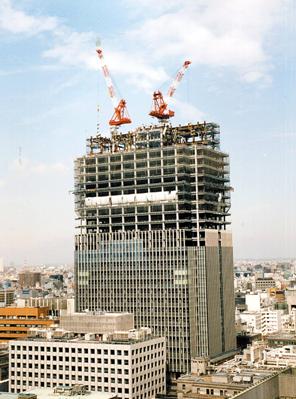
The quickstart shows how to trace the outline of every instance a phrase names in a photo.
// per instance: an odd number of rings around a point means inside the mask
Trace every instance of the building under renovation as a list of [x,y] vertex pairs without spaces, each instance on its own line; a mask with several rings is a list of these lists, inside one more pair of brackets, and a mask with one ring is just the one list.
[[176,373],[190,371],[190,357],[205,356],[219,359],[225,357],[235,350],[233,268],[231,233],[227,231],[230,202],[229,167],[228,155],[220,150],[220,138],[219,125],[212,123],[200,123],[174,127],[167,122],[136,129],[125,134],[120,134],[114,131],[111,138],[97,136],[89,138],[87,154],[75,160],[75,203],[77,218],[77,229],[75,249],[76,311],[94,311],[129,312],[134,314],[135,327],[151,327],[155,335],[167,337],[169,371]]

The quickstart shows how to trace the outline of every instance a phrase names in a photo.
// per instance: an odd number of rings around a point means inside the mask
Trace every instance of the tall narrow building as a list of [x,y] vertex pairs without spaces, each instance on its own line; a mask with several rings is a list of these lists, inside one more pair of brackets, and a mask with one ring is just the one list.
[[213,123],[199,123],[174,127],[169,124],[142,127],[125,134],[113,133],[110,139],[99,135],[88,139],[88,154],[75,160],[75,202],[77,218],[77,228],[75,251],[76,310],[128,311],[134,314],[136,327],[150,326],[155,334],[166,337],[170,372],[177,374],[190,371],[190,357],[203,356],[221,358],[235,350],[233,267],[233,256],[231,234],[227,229],[230,204],[229,163],[228,155],[220,151],[220,137],[219,126]]

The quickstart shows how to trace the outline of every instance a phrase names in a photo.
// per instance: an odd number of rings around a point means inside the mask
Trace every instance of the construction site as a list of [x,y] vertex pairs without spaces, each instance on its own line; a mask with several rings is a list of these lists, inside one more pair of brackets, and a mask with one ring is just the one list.
[[220,150],[220,130],[218,124],[205,122],[174,126],[170,121],[174,113],[170,106],[170,100],[191,62],[185,61],[169,88],[166,97],[158,90],[153,93],[150,116],[156,119],[156,123],[136,128],[124,133],[120,131],[120,126],[131,123],[126,101],[118,99],[99,42],[97,52],[113,105],[114,112],[109,122],[111,132],[108,138],[99,133],[87,139],[87,153],[75,160],[75,192],[76,230],[75,249],[76,311],[81,312],[87,309],[91,311],[128,312],[133,314],[136,328],[151,327],[155,336],[166,336],[169,372],[175,375],[190,371],[192,357],[204,355],[221,360],[235,352],[232,239],[227,227],[229,223],[230,205],[229,161],[228,155]]
[[[119,231],[171,229],[185,229],[189,239],[200,244],[204,243],[206,229],[225,230],[230,207],[229,163],[228,155],[220,151],[220,130],[218,124],[205,122],[185,125],[173,126],[170,121],[174,114],[160,91],[154,91],[152,108],[150,115],[158,120],[157,124],[139,127],[125,133],[119,131],[120,126],[131,123],[126,107],[126,101],[117,99],[109,71],[104,60],[103,51],[99,42],[97,50],[110,97],[114,106],[114,113],[109,122],[111,133],[109,138],[98,133],[87,140],[87,155],[76,160],[75,165],[75,199],[79,233],[109,233]],[[168,90],[167,98],[172,97],[185,72],[191,63],[185,60]]]

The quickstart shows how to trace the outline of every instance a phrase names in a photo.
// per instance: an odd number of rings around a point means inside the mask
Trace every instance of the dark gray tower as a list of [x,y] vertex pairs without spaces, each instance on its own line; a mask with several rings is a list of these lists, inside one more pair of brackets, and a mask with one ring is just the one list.
[[150,326],[156,335],[166,336],[170,372],[186,372],[190,370],[190,358],[203,355],[215,358],[226,355],[235,349],[233,267],[231,234],[226,229],[230,206],[229,165],[228,155],[219,150],[219,126],[211,123],[174,127],[168,124],[140,128],[126,134],[113,134],[110,140],[99,135],[88,140],[89,153],[75,161],[75,200],[77,219],[77,230],[75,251],[76,311],[91,310],[126,311],[134,313],[136,326]]

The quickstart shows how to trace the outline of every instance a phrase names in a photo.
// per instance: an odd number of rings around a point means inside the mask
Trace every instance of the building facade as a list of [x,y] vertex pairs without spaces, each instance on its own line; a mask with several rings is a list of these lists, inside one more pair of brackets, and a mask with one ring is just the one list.
[[255,287],[258,291],[259,290],[265,291],[270,288],[276,287],[276,283],[274,279],[272,278],[257,278],[255,282]]
[[265,335],[273,333],[277,333],[281,331],[282,329],[282,315],[283,311],[279,310],[265,310],[261,312],[261,324],[262,334]]
[[107,334],[117,331],[126,331],[130,330],[134,328],[134,318],[132,314],[128,313],[117,313],[95,312],[86,312],[84,313],[71,313],[61,314],[60,317],[59,327],[65,330],[80,334],[93,333],[102,337]]
[[75,202],[77,218],[77,231],[75,249],[76,309],[79,313],[85,309],[118,312],[126,311],[134,314],[136,327],[151,326],[155,335],[166,336],[170,371],[178,373],[190,370],[190,358],[201,355],[218,357],[235,349],[233,273],[232,243],[231,235],[226,229],[230,205],[229,166],[228,156],[219,150],[219,126],[211,123],[174,127],[167,124],[140,128],[126,134],[113,133],[110,139],[99,136],[89,138],[89,153],[75,161]]
[[[53,388],[60,385],[69,386],[76,384],[82,384],[87,386],[89,391],[102,392],[113,394],[122,399],[135,399],[154,398],[157,393],[165,393],[166,381],[166,369],[165,338],[155,338],[150,336],[142,337],[140,332],[139,340],[130,337],[123,339],[122,334],[102,342],[96,340],[89,336],[84,339],[70,338],[59,335],[57,339],[36,337],[26,340],[21,340],[10,342],[9,351],[10,366],[9,370],[10,392],[22,392],[34,388]],[[132,335],[137,335],[137,332],[132,332]]]
[[14,289],[0,288],[0,307],[4,307],[9,306],[13,304],[15,299],[15,291]]
[[19,284],[20,287],[25,288],[36,288],[36,286],[39,286],[40,288],[41,282],[41,274],[42,273],[38,272],[25,271],[18,274]]
[[25,307],[6,307],[4,308],[0,308],[0,342],[4,342],[16,339],[21,339],[27,337],[28,330],[32,327],[49,327],[54,324],[58,322],[58,319],[54,319],[49,317],[49,308],[45,307],[41,308]]

